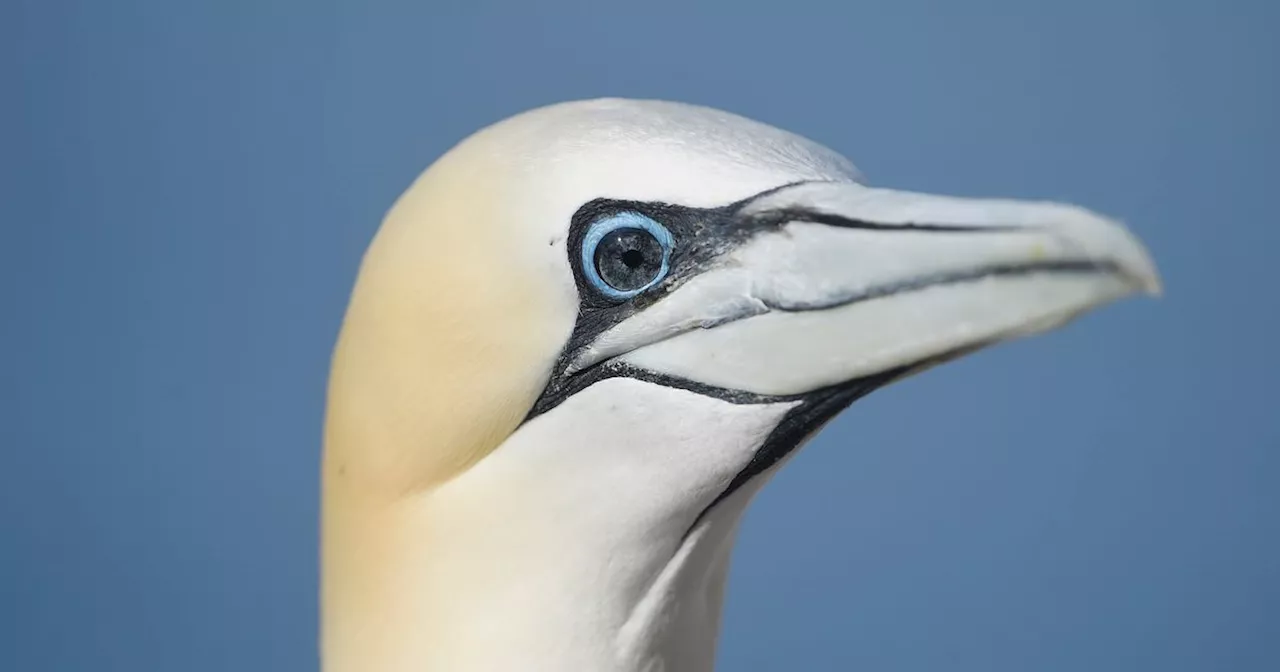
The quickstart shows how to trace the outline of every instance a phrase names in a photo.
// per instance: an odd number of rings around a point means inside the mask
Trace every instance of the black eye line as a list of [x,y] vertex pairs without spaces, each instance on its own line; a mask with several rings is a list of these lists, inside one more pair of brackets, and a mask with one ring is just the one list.
[[[551,370],[547,385],[535,406],[539,413],[554,407],[576,391],[575,382],[590,379],[595,366],[572,376],[565,375],[568,365],[579,352],[605,331],[658,301],[696,274],[703,265],[746,240],[761,228],[769,228],[776,224],[738,220],[737,216],[740,210],[754,200],[793,185],[789,184],[720,207],[698,208],[667,203],[598,198],[583,204],[571,217],[566,246],[569,264],[579,291],[578,315],[572,332]],[[633,212],[654,220],[669,231],[673,240],[667,276],[646,291],[622,300],[611,299],[592,287],[582,267],[582,245],[591,226],[600,220],[627,212]]]
[[[778,186],[719,207],[702,208],[678,205],[661,201],[641,201],[605,198],[597,198],[583,204],[571,217],[566,249],[576,283],[581,288],[592,289],[587,293],[597,299],[594,306],[583,301],[583,308],[601,308],[629,304],[643,299],[649,292],[620,301],[602,296],[587,283],[580,263],[582,244],[592,224],[603,219],[628,212],[633,212],[652,219],[671,233],[673,240],[669,276],[649,291],[660,290],[677,276],[679,261],[686,257],[700,258],[713,252],[720,247],[731,247],[750,237],[758,228],[773,228],[782,222],[764,221],[739,222],[739,226],[724,228],[723,223],[732,219],[751,202],[808,181],[800,180]],[[718,232],[722,240],[706,240],[705,235]]]
[[[625,213],[632,212],[651,219],[671,232],[673,240],[672,253],[680,246],[680,236],[672,228],[669,222],[676,213],[683,214],[691,209],[663,203],[650,203],[600,198],[586,203],[572,216],[567,248],[576,285],[582,290],[580,311],[630,305],[649,292],[640,294],[620,300],[604,295],[587,280],[585,271],[581,266],[583,243],[592,226],[601,221]],[[590,254],[594,264],[599,247]],[[649,290],[658,289],[664,283],[660,282]],[[651,232],[645,231],[646,235],[653,236]]]

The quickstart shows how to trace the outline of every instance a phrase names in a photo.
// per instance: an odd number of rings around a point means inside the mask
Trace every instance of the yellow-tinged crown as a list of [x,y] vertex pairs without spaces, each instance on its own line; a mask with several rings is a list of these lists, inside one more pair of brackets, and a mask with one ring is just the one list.
[[503,163],[484,161],[485,152],[465,151],[465,143],[429,168],[390,210],[363,261],[333,359],[326,430],[326,485],[397,493],[442,483],[492,450],[520,423],[544,385],[552,363],[573,325],[577,298],[556,265],[565,263],[535,227],[520,227],[505,219]]

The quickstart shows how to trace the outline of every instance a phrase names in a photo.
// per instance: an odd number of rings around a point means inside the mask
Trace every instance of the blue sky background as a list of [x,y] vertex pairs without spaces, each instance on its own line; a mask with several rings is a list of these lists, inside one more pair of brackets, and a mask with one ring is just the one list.
[[317,468],[327,358],[359,257],[386,207],[426,164],[474,129],[537,104],[602,95],[667,98],[718,106],[805,134],[851,157],[875,184],[948,193],[1068,199],[1125,219],[1149,245],[1167,280],[1167,297],[1112,306],[1047,337],[1002,346],[879,392],[846,412],[763,492],[748,516],[732,570],[720,670],[1232,670],[1280,670],[1280,470],[1277,156],[1280,152],[1280,4],[1170,0],[783,2],[226,2],[14,0],[0,6],[0,458],[0,669],[26,672],[92,670],[315,670]]

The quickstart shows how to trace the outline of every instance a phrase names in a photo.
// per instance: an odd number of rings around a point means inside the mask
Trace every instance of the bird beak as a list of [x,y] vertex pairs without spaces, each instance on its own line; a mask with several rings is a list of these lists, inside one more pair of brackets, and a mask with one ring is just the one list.
[[1160,294],[1158,273],[1143,246],[1117,222],[1075,206],[1044,202],[960,198],[869,188],[854,183],[801,183],[764,193],[739,205],[726,220],[726,235],[737,242],[651,305],[602,334],[573,358],[569,373],[615,357],[629,365],[715,387],[767,395],[794,395],[894,370],[914,370],[998,341],[1050,330],[1089,310],[1138,292]]

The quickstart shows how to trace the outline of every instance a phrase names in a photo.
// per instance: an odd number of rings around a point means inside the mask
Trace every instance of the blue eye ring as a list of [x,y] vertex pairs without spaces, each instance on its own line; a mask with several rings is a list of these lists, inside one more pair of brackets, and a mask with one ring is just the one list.
[[[673,235],[663,226],[654,220],[637,212],[625,211],[603,218],[592,223],[585,236],[581,248],[581,265],[585,277],[597,291],[609,298],[616,300],[625,300],[640,294],[656,285],[666,277],[669,271],[670,257],[674,243]],[[650,234],[661,245],[662,255],[660,268],[653,278],[643,286],[628,290],[620,290],[612,286],[601,277],[595,263],[595,255],[600,242],[609,234],[620,229],[640,229]]]

